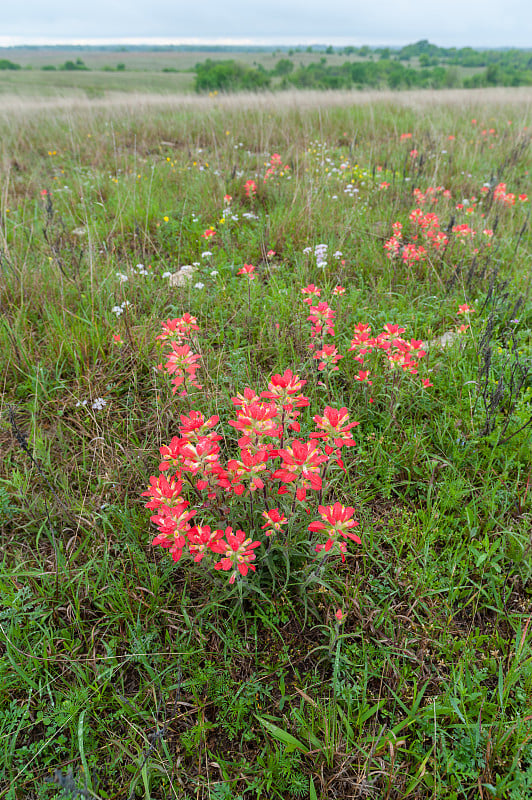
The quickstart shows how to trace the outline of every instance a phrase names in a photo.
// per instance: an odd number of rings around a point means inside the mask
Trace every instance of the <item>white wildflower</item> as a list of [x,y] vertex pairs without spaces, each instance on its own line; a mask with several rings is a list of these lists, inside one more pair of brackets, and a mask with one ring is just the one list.
[[102,410],[105,405],[106,405],[106,401],[104,398],[98,397],[93,401],[92,405],[92,409],[97,410]]

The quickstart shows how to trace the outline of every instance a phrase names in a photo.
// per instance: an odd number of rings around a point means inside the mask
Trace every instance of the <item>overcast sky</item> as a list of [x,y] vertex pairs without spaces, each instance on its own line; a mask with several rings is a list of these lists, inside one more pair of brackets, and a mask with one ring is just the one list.
[[231,43],[239,38],[258,43],[378,44],[402,45],[425,38],[440,46],[501,46],[532,47],[532,0],[384,0],[209,0],[84,0],[23,0],[19,2],[0,0],[0,44],[33,43],[39,40],[51,43],[74,40],[80,43],[99,38],[115,41],[148,37],[176,41],[205,40]]

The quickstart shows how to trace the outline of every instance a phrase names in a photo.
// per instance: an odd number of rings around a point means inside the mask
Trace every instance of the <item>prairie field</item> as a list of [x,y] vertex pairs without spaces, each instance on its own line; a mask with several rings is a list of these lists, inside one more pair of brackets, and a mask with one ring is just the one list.
[[381,798],[385,800],[522,799],[532,794],[532,337],[530,201],[531,88],[387,92],[295,92],[195,97],[152,85],[145,84],[72,97],[3,87],[0,122],[0,798],[19,800],[73,797],[160,800]]

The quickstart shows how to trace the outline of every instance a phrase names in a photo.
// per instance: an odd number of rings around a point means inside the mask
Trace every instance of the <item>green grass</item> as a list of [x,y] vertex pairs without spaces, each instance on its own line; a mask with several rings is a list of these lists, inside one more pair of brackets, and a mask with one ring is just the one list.
[[[0,797],[11,800],[76,796],[107,798],[319,798],[336,797],[521,799],[532,790],[530,492],[531,337],[529,201],[507,207],[480,192],[493,178],[515,194],[531,194],[529,170],[530,94],[461,93],[458,104],[410,94],[400,105],[377,99],[362,105],[334,105],[333,98],[237,99],[119,106],[88,104],[46,112],[23,107],[2,113],[0,219],[0,439],[3,457],[0,469]],[[225,573],[211,575],[150,545],[155,531],[140,497],[190,402],[171,395],[167,380],[153,368],[161,359],[155,341],[161,322],[187,311],[198,317],[204,391],[190,397],[198,411],[221,416],[224,432],[235,412],[229,399],[246,386],[263,389],[272,373],[290,368],[306,379],[312,409],[301,416],[302,437],[313,429],[312,416],[328,404],[349,408],[358,445],[345,457],[347,473],[331,472],[330,495],[356,508],[362,545],[349,545],[347,559],[307,566],[308,545],[301,530],[290,552],[277,545],[256,573],[231,589]],[[467,222],[478,232],[472,245],[452,241],[445,255],[411,266],[387,258],[383,247],[398,219],[409,238],[413,188],[449,188],[434,207],[444,226]],[[420,371],[435,385],[423,391],[415,378],[391,379],[383,363],[374,365],[370,392],[353,380],[359,367],[347,353],[355,324],[363,322],[378,332],[386,322],[401,324],[409,336],[430,343]],[[324,389],[308,349],[309,327],[300,289],[313,282],[328,293],[339,283],[347,290],[337,301],[336,346],[346,355]],[[443,349],[436,340],[465,320],[455,313],[464,302],[474,306],[470,328]],[[278,151],[290,174],[264,185],[265,164]],[[190,285],[171,286],[164,273],[198,263]],[[321,270],[304,250],[323,242],[329,245],[328,266]],[[245,262],[254,264],[259,277],[249,286],[237,272]],[[243,190],[248,178],[259,185],[254,201]],[[494,231],[490,249],[481,243],[484,227]],[[224,209],[223,195],[232,194],[232,218]],[[475,206],[471,214],[455,207],[465,199]],[[218,232],[208,242],[200,236],[210,226]],[[340,626],[333,615],[339,607],[347,616]]]
[[[41,97],[55,97],[60,96],[98,98],[117,93],[144,92],[158,94],[172,94],[189,93],[193,91],[195,65],[210,57],[219,60],[233,58],[250,66],[262,65],[266,70],[273,70],[279,59],[287,57],[287,53],[275,50],[224,52],[209,49],[193,51],[98,49],[21,47],[0,49],[0,58],[5,58],[20,65],[22,69],[17,71],[0,70],[0,94],[31,98],[37,95]],[[298,52],[293,55],[294,64],[304,66],[318,62],[325,56],[319,52]],[[335,54],[327,56],[327,64],[339,65],[349,61],[367,60],[354,55],[348,56]],[[79,57],[90,71],[62,71],[58,68],[67,61],[75,61]],[[116,72],[117,64],[123,64],[126,70]],[[274,86],[280,80],[274,79]]]

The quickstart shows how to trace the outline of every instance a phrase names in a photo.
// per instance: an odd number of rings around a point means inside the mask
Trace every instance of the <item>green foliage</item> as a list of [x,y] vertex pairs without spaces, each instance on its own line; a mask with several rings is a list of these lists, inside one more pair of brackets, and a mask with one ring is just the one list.
[[208,58],[205,62],[196,64],[195,88],[197,92],[216,91],[228,92],[232,91],[265,89],[269,87],[270,79],[263,67],[254,68],[250,67],[232,60],[216,62]]
[[294,63],[289,59],[282,59],[277,62],[271,74],[278,76],[283,76],[291,73],[294,69]]
[[59,68],[60,70],[67,71],[88,71],[88,68],[80,58],[78,58],[74,61],[70,60],[65,61]]
[[13,62],[7,59],[0,59],[0,70],[21,70],[21,65]]
[[[280,94],[256,104],[241,97],[212,103],[200,98],[179,111],[164,104],[131,108],[88,104],[44,114],[37,108],[4,112],[0,212],[0,367],[2,391],[0,495],[0,794],[11,800],[73,796],[170,798],[443,797],[491,796],[516,800],[530,794],[532,783],[530,568],[530,343],[528,213],[530,119],[522,89],[488,105],[484,95],[461,94],[457,107],[418,95],[399,107],[380,101],[362,106],[286,102]],[[345,560],[314,564],[303,586],[296,582],[299,554],[272,542],[263,577],[246,593],[207,583],[199,565],[192,571],[152,548],[148,515],[140,496],[159,461],[158,447],[170,441],[190,400],[170,396],[154,365],[160,322],[189,312],[199,319],[204,392],[193,396],[195,409],[220,416],[223,429],[234,413],[230,397],[289,367],[305,379],[313,404],[346,407],[359,423],[345,469],[330,473],[330,490],[356,509],[362,542]],[[349,352],[354,321],[371,325],[376,335],[385,323],[400,324],[426,344],[428,389],[375,361],[371,387],[354,380],[359,367]],[[452,236],[447,252],[413,264],[387,257],[384,246],[396,221],[403,223],[404,243],[414,244],[413,189],[419,189],[445,229],[467,222],[477,233],[466,245]],[[338,283],[336,344],[346,354],[326,385],[308,347],[308,312],[299,289],[314,282],[327,298]],[[351,81],[360,65],[383,86],[399,63],[367,48],[344,71]],[[416,71],[419,57],[438,58],[445,74],[456,57],[421,43],[408,65]],[[339,57],[313,53],[316,66],[304,74],[325,79]],[[290,170],[263,181],[275,152]],[[502,205],[493,194],[501,180],[516,202]],[[257,277],[249,286],[239,271],[244,263],[253,263]],[[316,244],[328,243],[327,264],[316,264]],[[190,281],[169,280],[186,264],[193,268]],[[314,427],[310,413],[300,416],[302,438]],[[476,308],[467,320],[455,312],[464,302]],[[477,70],[502,63],[494,56]]]

